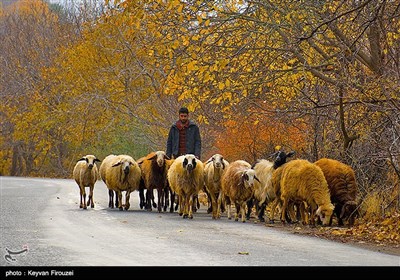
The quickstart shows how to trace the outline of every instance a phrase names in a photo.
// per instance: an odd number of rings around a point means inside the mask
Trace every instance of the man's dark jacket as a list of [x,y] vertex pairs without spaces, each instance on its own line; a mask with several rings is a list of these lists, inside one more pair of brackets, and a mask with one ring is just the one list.
[[[186,154],[193,154],[200,159],[201,151],[201,139],[200,135],[199,128],[193,121],[189,120],[189,125],[186,131]],[[171,127],[168,136],[166,153],[168,157],[172,157],[172,155],[175,159],[178,155],[179,147],[179,131],[175,122]]]

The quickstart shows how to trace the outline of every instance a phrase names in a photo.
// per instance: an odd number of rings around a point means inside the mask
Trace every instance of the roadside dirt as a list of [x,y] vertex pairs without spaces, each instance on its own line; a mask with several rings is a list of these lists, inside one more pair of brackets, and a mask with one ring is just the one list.
[[266,227],[271,227],[280,230],[290,232],[294,234],[305,235],[324,239],[342,243],[346,243],[355,246],[374,251],[400,256],[400,215],[396,215],[391,217],[374,221],[368,221],[358,220],[354,226],[350,228],[346,227],[324,227],[320,226],[312,227],[308,225],[303,225],[300,223],[283,225],[279,220],[273,224],[268,222],[264,223]]
[[[269,216],[269,210],[267,207],[265,226],[274,228],[280,230],[290,232],[294,234],[305,235],[324,239],[342,243],[346,243],[351,245],[374,251],[400,256],[400,213],[394,213],[386,217],[378,218],[372,220],[356,219],[354,226],[350,228],[345,226],[341,227],[333,226],[329,227],[302,225],[301,223],[289,224],[283,224],[279,221],[275,221],[275,223],[270,223],[267,217]],[[207,207],[207,198],[206,194],[201,192],[199,195],[199,200],[204,207]],[[254,209],[249,222],[260,223],[256,217]],[[337,225],[335,218],[332,225]]]

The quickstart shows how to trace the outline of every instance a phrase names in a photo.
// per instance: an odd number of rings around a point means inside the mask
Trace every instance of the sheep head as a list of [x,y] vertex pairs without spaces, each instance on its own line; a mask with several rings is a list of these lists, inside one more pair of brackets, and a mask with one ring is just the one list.
[[207,164],[211,162],[213,163],[215,169],[220,169],[218,168],[225,169],[226,166],[225,165],[223,156],[219,154],[215,154],[205,163]]
[[354,201],[347,201],[342,207],[340,215],[340,219],[347,219],[349,224],[349,226],[353,226],[355,221],[355,217],[358,215],[357,208],[357,203]]
[[334,207],[332,203],[328,203],[330,204],[320,205],[318,208],[316,212],[316,215],[318,215],[323,225],[328,225],[330,221],[330,219],[333,213]]
[[82,161],[86,161],[87,164],[89,169],[92,169],[95,164],[95,162],[100,162],[99,158],[98,160],[94,155],[87,155],[83,157],[76,162]]
[[115,163],[111,166],[114,167],[121,166],[122,169],[125,174],[129,174],[130,168],[130,166],[134,164],[134,163],[129,160],[125,159],[119,159],[118,162]]
[[164,151],[157,151],[148,155],[147,159],[150,160],[156,159],[156,162],[159,167],[163,167],[166,159],[170,159],[166,154]]
[[295,153],[296,152],[292,151],[286,154],[284,151],[277,151],[279,152],[275,153],[276,157],[274,162],[274,166],[272,166],[276,169],[286,163],[287,158],[292,157]]
[[253,186],[254,184],[254,180],[258,180],[256,181],[260,182],[258,178],[257,178],[255,174],[255,170],[251,169],[247,169],[249,170],[243,171],[242,176],[242,182],[243,182],[245,187],[248,188]]
[[185,169],[190,173],[195,169],[197,164],[197,160],[195,156],[192,154],[186,154],[184,157],[183,164],[183,168]]

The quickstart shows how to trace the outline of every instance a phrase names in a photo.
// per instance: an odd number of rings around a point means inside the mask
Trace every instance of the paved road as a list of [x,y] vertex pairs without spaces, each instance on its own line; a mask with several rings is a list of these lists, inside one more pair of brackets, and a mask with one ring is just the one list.
[[155,211],[149,212],[139,209],[137,192],[131,196],[131,208],[128,212],[108,208],[108,192],[102,181],[96,183],[94,194],[95,208],[84,210],[79,208],[79,189],[73,180],[11,177],[2,176],[0,180],[1,208],[0,215],[1,238],[0,247],[1,257],[0,266],[395,266],[400,267],[400,257],[371,251],[312,237],[305,237],[279,231],[260,224],[235,222],[223,216],[220,220],[212,220],[203,205],[192,220],[184,219],[176,213],[159,213]]

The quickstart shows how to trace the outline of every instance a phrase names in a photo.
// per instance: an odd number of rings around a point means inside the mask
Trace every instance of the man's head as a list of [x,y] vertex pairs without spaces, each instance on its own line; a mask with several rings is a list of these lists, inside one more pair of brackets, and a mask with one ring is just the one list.
[[187,108],[185,107],[183,107],[179,109],[179,120],[184,124],[188,121],[189,117],[189,112]]

